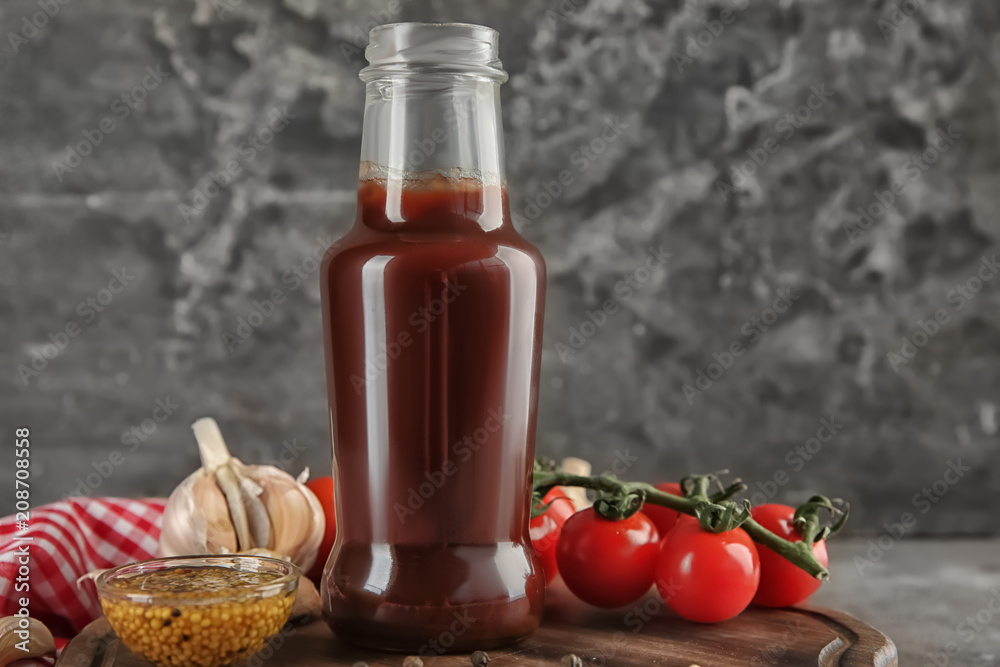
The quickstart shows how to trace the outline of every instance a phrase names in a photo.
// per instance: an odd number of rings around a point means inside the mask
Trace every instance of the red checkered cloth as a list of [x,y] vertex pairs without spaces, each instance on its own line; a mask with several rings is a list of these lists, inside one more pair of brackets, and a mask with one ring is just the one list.
[[[102,614],[93,583],[77,588],[77,579],[88,572],[157,557],[160,522],[166,501],[161,499],[71,498],[31,510],[27,530],[18,530],[15,516],[0,518],[0,616],[14,615],[19,609],[21,597],[28,597],[30,616],[44,622],[56,636],[71,636]],[[23,582],[18,582],[21,551],[26,546],[30,556],[28,590],[23,592]]]

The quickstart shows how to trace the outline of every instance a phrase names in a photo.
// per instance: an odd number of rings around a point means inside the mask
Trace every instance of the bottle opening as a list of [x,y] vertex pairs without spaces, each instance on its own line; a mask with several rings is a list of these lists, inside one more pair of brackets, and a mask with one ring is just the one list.
[[507,81],[507,75],[499,58],[499,36],[497,31],[486,26],[458,23],[397,23],[378,26],[370,30],[370,44],[366,49],[366,57],[370,64],[360,72],[360,78],[366,82],[386,75],[412,73],[442,73],[489,78],[499,82]]

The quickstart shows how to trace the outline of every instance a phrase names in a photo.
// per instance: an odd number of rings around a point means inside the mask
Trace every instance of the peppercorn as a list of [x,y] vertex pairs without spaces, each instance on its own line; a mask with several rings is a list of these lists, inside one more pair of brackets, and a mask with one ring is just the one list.
[[423,667],[423,662],[421,658],[417,656],[407,656],[403,662],[403,667]]
[[473,667],[485,667],[490,661],[490,657],[486,652],[482,651],[475,651],[471,656],[470,660]]
[[561,660],[561,664],[565,667],[583,667],[583,663],[582,659],[574,654],[568,654],[563,656]]

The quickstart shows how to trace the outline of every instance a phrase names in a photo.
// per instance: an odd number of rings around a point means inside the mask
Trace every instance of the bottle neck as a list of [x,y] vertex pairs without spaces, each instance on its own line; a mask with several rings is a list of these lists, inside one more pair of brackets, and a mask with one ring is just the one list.
[[384,211],[371,211],[381,206],[381,197],[358,199],[366,218],[377,214],[393,227],[414,219],[408,212],[407,199],[425,199],[427,190],[436,191],[437,200],[450,216],[476,220],[481,228],[498,227],[507,216],[503,214],[502,191],[505,181],[502,128],[499,103],[499,82],[490,78],[441,73],[386,76],[366,83],[366,102],[361,153],[361,191],[374,187],[385,191]]
[[368,82],[366,86],[366,102],[361,154],[363,178],[418,179],[439,176],[479,179],[485,183],[501,184],[505,178],[499,99],[499,83],[490,79],[441,74],[433,75],[419,75],[386,77]]

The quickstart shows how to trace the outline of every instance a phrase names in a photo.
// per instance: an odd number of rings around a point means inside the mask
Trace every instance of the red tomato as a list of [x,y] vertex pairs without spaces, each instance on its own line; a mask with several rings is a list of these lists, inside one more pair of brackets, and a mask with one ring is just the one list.
[[553,487],[543,498],[542,504],[549,504],[549,508],[541,515],[530,520],[529,533],[532,544],[541,562],[545,576],[546,583],[551,583],[558,571],[556,556],[556,548],[562,528],[568,518],[574,514],[575,509],[571,501],[560,487]]
[[760,578],[760,565],[755,545],[747,533],[741,529],[716,534],[703,531],[697,522],[681,521],[663,541],[656,567],[656,584],[661,596],[674,611],[685,619],[703,623],[720,622],[736,616],[748,606],[757,590]]
[[316,495],[323,508],[325,519],[325,528],[324,535],[317,553],[316,559],[307,576],[315,582],[320,580],[329,555],[332,549],[336,533],[335,496],[333,477],[317,477],[307,482],[306,486]]
[[[683,524],[689,524],[693,526],[700,526],[699,521],[695,516],[690,515],[682,513],[679,514],[672,530]],[[661,538],[661,545],[664,540]]]
[[603,518],[591,507],[576,513],[566,521],[557,545],[557,560],[559,571],[568,588],[583,601],[598,607],[613,608],[624,606],[642,597],[652,585],[659,546],[655,525],[641,511],[624,520],[616,521]]
[[[680,513],[662,506],[654,505],[650,503],[645,503],[641,511],[654,523],[661,538],[665,537],[675,525],[678,519]],[[683,493],[680,484],[671,482],[666,482],[655,485],[656,489],[663,491],[672,495],[683,496]]]
[[[821,586],[821,582],[768,548],[758,546],[761,572],[760,586],[753,602],[759,605],[771,607],[782,607],[794,605],[804,601]],[[787,540],[797,542],[803,540],[793,525],[794,508],[779,504],[765,504],[751,509],[752,518],[766,529]],[[823,539],[813,545],[813,553],[819,562],[825,566],[829,563],[827,548]]]

